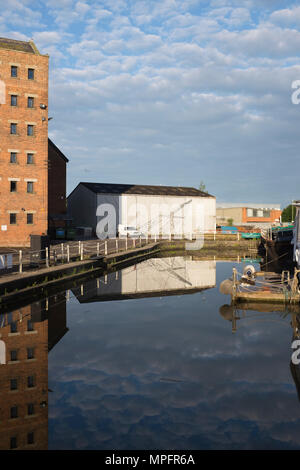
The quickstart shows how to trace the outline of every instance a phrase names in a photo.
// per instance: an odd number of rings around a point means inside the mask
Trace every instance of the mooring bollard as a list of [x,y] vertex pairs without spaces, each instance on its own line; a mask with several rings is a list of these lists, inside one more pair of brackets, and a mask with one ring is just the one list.
[[19,273],[22,273],[22,250],[19,250]]

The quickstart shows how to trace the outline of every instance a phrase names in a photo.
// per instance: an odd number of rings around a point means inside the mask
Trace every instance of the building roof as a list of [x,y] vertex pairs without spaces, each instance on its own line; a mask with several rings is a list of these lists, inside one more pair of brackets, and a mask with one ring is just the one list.
[[50,138],[48,138],[48,146],[52,147],[52,148],[56,153],[58,155],[66,162],[69,162],[68,158],[64,155],[58,147],[52,142]]
[[33,41],[23,41],[5,38],[0,37],[0,48],[3,49],[8,49],[18,51],[35,54],[39,55],[39,52]]
[[257,203],[223,203],[219,202],[216,206],[217,209],[234,208],[243,208],[262,209],[271,209],[280,210],[280,204]]
[[82,182],[78,183],[83,185],[88,189],[97,194],[130,194],[153,195],[180,196],[188,196],[207,197],[214,198],[214,196],[204,192],[192,187],[183,187],[161,186],[144,185],[124,184],[93,183],[86,182]]

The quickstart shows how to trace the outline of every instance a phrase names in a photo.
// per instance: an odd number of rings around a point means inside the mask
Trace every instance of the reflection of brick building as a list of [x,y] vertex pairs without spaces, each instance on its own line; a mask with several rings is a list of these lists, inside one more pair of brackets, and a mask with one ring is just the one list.
[[232,218],[233,225],[257,226],[262,228],[268,226],[279,223],[281,215],[280,204],[260,204],[248,203],[244,204],[240,203],[217,203],[216,215],[217,225],[228,225],[228,220]]
[[31,305],[0,316],[0,450],[15,449],[34,449],[43,450],[48,448],[48,346],[50,350],[67,331],[66,324],[66,307],[65,296],[63,292],[48,302],[37,302]]

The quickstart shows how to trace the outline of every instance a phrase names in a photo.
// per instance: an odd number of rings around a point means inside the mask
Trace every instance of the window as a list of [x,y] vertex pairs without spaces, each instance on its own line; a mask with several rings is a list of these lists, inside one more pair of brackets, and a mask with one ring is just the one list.
[[17,181],[10,181],[10,192],[16,192],[17,190]]
[[11,66],[11,77],[15,77],[14,78],[18,76],[18,67],[16,66]]
[[17,106],[17,95],[11,95],[11,106]]
[[10,415],[11,419],[17,418],[18,416],[18,407],[16,406],[14,406],[10,408]]
[[17,223],[17,214],[15,213],[10,213],[10,224],[12,225]]
[[34,108],[34,98],[32,97],[28,97],[27,102],[27,107],[30,108]]
[[17,379],[11,379],[10,382],[10,390],[17,390],[18,388],[18,383]]
[[15,152],[11,152],[10,155],[10,163],[17,163],[17,153]]
[[31,432],[27,434],[27,444],[34,444],[34,432]]
[[[33,224],[33,214],[31,213],[27,213],[27,224]],[[27,329],[29,330],[27,331],[32,331],[33,329],[32,327],[32,330]]]
[[10,332],[12,333],[16,333],[18,331],[17,328],[17,322],[15,321],[11,323],[10,326]]
[[11,123],[10,126],[10,134],[17,134],[17,124],[15,123]]
[[27,359],[33,359],[34,357],[34,348],[27,348]]
[[11,437],[10,440],[10,449],[14,449],[17,448],[17,437],[13,436],[15,437]]
[[[27,331],[34,331],[34,326],[32,320],[28,320],[27,323]],[[29,214],[27,215],[31,215],[33,214]]]
[[27,379],[27,387],[30,388],[34,387],[35,383],[34,378],[34,376],[28,376]]
[[28,403],[27,411],[28,415],[33,415],[34,413],[34,404],[30,403],[29,405]]
[[34,126],[32,125],[27,125],[27,135],[29,136],[33,136],[34,134]]
[[33,193],[33,182],[27,182],[27,193]]
[[28,68],[28,79],[29,79],[33,80],[34,78],[34,69],[30,68]]
[[10,351],[11,361],[17,361],[18,354],[17,350],[12,350]]
[[28,153],[27,156],[27,164],[33,164],[34,162],[34,157],[32,153]]

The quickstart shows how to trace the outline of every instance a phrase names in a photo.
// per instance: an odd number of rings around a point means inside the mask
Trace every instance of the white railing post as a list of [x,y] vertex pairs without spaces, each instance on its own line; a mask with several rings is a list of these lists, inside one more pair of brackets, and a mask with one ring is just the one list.
[[118,252],[118,239],[116,239],[116,252]]
[[107,240],[105,240],[105,254],[106,256],[108,252],[107,245]]
[[67,263],[71,262],[70,261],[70,254],[69,245],[67,245]]
[[64,258],[64,245],[65,244],[61,243],[61,250],[62,262],[63,264]]
[[84,249],[83,244],[82,242],[81,247],[80,259],[82,262],[83,258],[83,251]]
[[135,247],[136,243],[136,239],[134,237],[133,239],[133,247]]
[[127,252],[128,246],[128,241],[127,236],[125,242],[125,248]]
[[45,248],[46,258],[46,267],[49,268],[49,248],[47,247]]
[[98,241],[97,243],[97,257],[99,257],[100,251],[100,245]]
[[22,250],[19,250],[19,273],[22,273]]
[[79,241],[78,244],[78,255],[82,254],[81,253],[81,241]]

